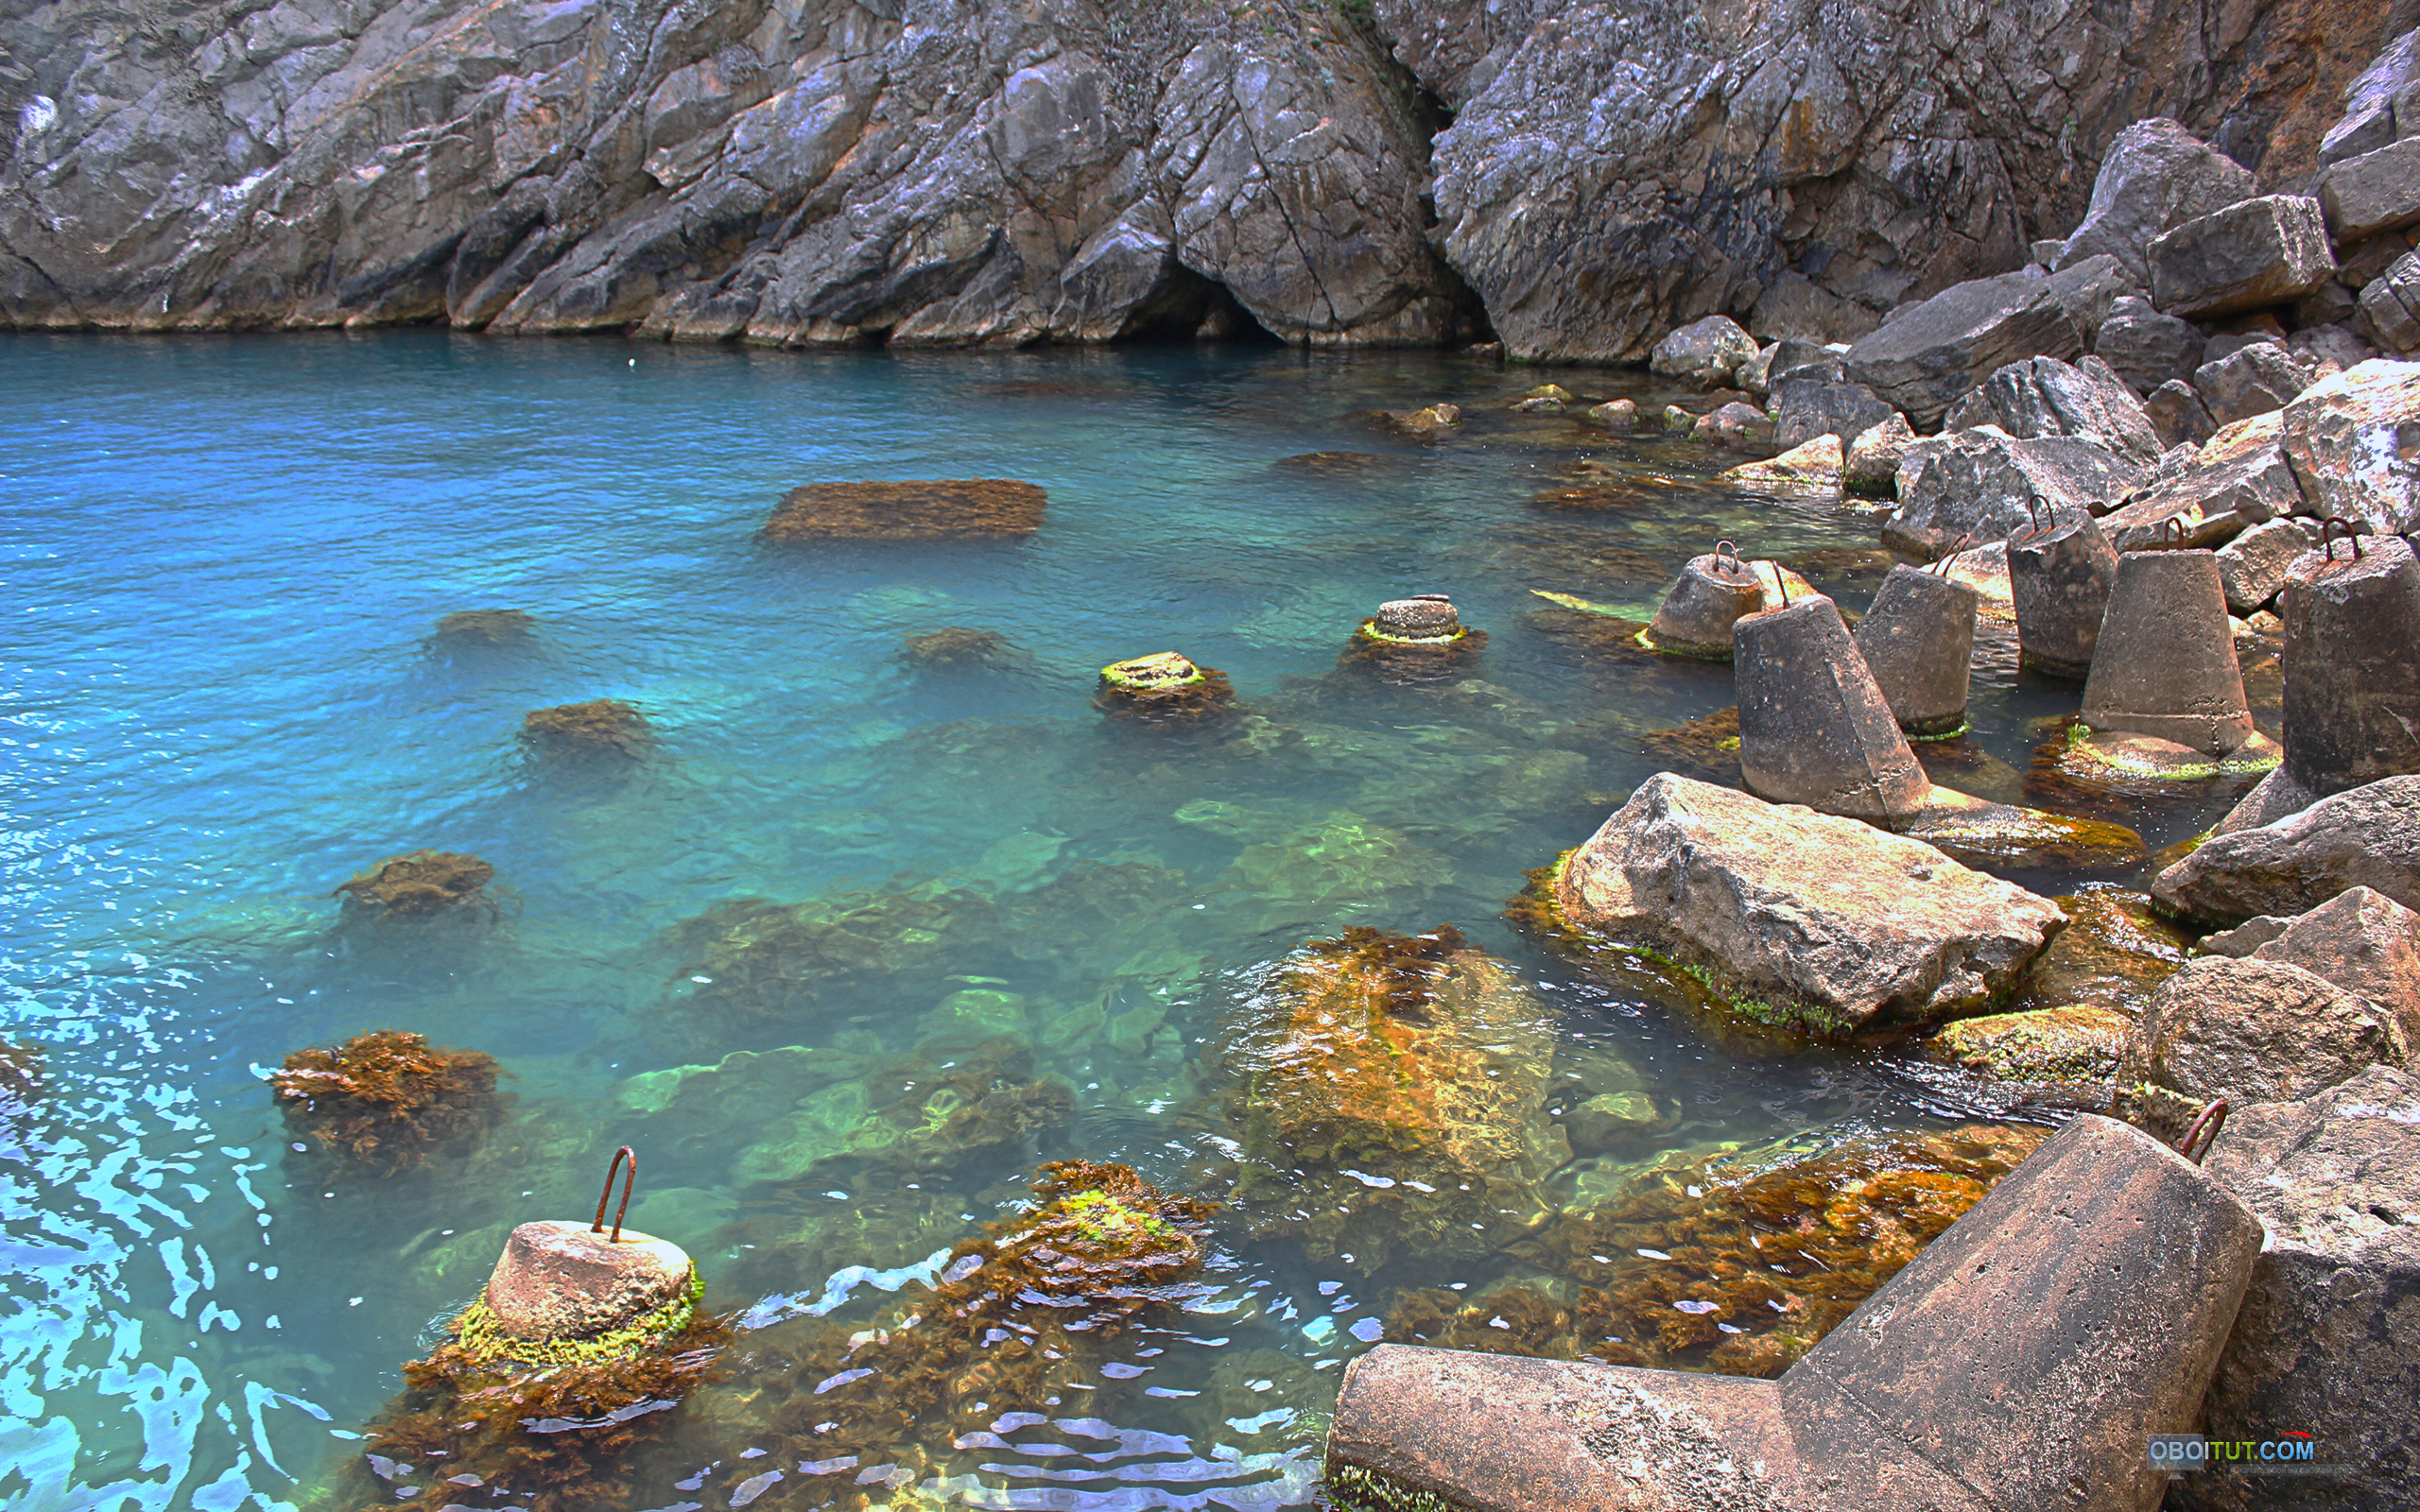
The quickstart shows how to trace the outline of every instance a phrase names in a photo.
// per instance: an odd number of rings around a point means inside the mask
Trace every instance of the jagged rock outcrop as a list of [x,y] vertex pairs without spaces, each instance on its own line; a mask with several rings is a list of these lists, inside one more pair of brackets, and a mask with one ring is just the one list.
[[1096,341],[1260,327],[1304,344],[1432,343],[1498,328],[1515,356],[1639,359],[1672,326],[1726,310],[1763,334],[1852,338],[1899,301],[2020,264],[2031,238],[2074,226],[2107,143],[2138,117],[2171,115],[2275,188],[2307,177],[2348,80],[2420,12],[2420,0],[2349,15],[2318,0],[2203,1],[2115,13],[2078,0],[2026,7],[1800,0],[1338,4],[1304,0],[1236,13],[1164,0],[983,7],[962,0],[58,0],[0,16],[0,326],[165,329],[423,321],[519,333],[636,327],[675,337],[806,344]]

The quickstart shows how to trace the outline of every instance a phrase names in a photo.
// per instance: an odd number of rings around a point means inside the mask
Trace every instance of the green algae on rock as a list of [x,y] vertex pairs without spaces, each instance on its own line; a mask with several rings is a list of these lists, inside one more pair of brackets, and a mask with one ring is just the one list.
[[352,904],[363,906],[383,917],[422,918],[474,904],[494,908],[483,889],[496,875],[493,866],[465,853],[423,849],[385,862],[348,880],[336,890]]
[[950,1168],[973,1153],[998,1148],[1064,1122],[1074,1111],[1074,1091],[1057,1077],[1034,1075],[1029,1049],[1011,1041],[994,1040],[966,1053],[937,1046],[938,1061],[919,1056],[899,1060],[862,1079],[836,1082],[801,1099],[784,1114],[768,1109],[759,1138],[740,1152],[732,1169],[735,1182],[792,1181],[814,1177],[833,1161],[917,1172]]
[[1926,1041],[1926,1053],[1932,1058],[1980,1074],[1996,1083],[2017,1087],[2067,1090],[2070,1099],[2100,1108],[2108,1104],[2119,1053],[2134,1020],[2108,1008],[2076,1005],[1997,1013],[1957,1021]]
[[2098,886],[2057,901],[2070,922],[2032,964],[2001,1006],[2011,1012],[2073,1006],[2110,1010],[2134,1020],[2155,988],[2188,961],[2188,935],[2160,916],[2147,894]]
[[892,481],[806,484],[786,493],[763,528],[760,539],[769,542],[1010,538],[1032,535],[1042,524],[1047,493],[1033,484],[1003,479]]
[[496,1089],[500,1066],[485,1053],[437,1048],[420,1034],[378,1029],[328,1048],[309,1048],[290,1054],[268,1079],[289,1130],[344,1164],[382,1177],[423,1164],[441,1155],[462,1155],[475,1148],[506,1114]]
[[1976,799],[1935,785],[1922,809],[1895,831],[1933,846],[1969,868],[1996,866],[2081,871],[2123,869],[2141,864],[2149,851],[2138,832],[2112,821],[2079,817]]
[[1127,660],[1102,667],[1094,706],[1115,716],[1146,724],[1188,724],[1231,714],[1237,708],[1234,688],[1224,674],[1214,668],[1201,666],[1172,650]]
[[2035,749],[2028,789],[2041,782],[2065,782],[2127,797],[2168,796],[2180,784],[2209,782],[2221,779],[2243,785],[2278,766],[2283,751],[2269,737],[2256,733],[2240,748],[2220,757],[2150,735],[2095,730],[2072,719]]
[[1389,685],[1416,685],[1465,675],[1489,640],[1485,632],[1456,624],[1448,632],[1437,635],[1391,634],[1374,616],[1359,623],[1336,665],[1340,673],[1363,674]]
[[1949,1131],[1860,1139],[1811,1152],[1786,1143],[1755,1152],[1656,1162],[1634,1176],[1615,1196],[1588,1211],[1564,1213],[1538,1235],[1508,1246],[1504,1253],[1553,1279],[1508,1281],[1470,1298],[1442,1289],[1407,1293],[1387,1320],[1388,1339],[1500,1353],[1773,1378],[1816,1343],[2048,1137],[2046,1128],[1969,1125]]
[[1443,926],[1413,937],[1361,927],[1304,946],[1278,964],[1248,1005],[1218,1059],[1235,1080],[1226,1113],[1243,1152],[1231,1202],[1251,1233],[1293,1240],[1314,1254],[1339,1254],[1366,1273],[1398,1253],[1463,1257],[1484,1252],[1545,1220],[1543,1182],[1570,1154],[1544,1106],[1554,1041],[1547,1013],[1510,968],[1465,945],[1459,932]]
[[653,732],[649,721],[636,706],[624,700],[601,698],[531,711],[525,715],[519,738],[535,754],[562,758],[608,754],[625,756],[641,755],[652,742]]
[[1454,875],[1442,854],[1412,843],[1407,836],[1349,811],[1340,811],[1274,841],[1247,846],[1219,876],[1219,884],[1241,896],[1256,933],[1315,925],[1339,918],[1378,911],[1406,889],[1429,889],[1450,884]]
[[[825,1324],[786,1358],[761,1361],[754,1384],[775,1406],[772,1422],[791,1450],[812,1463],[852,1454],[866,1471],[890,1463],[920,1481],[932,1454],[968,1435],[986,1435],[1004,1415],[1048,1408],[1097,1373],[1110,1347],[1128,1334],[1178,1319],[1205,1253],[1202,1232],[1213,1208],[1190,1197],[1167,1194],[1122,1165],[1072,1161],[1045,1165],[1033,1185],[1036,1206],[953,1247],[925,1291],[896,1302],[870,1328]],[[850,1499],[882,1489],[861,1471]]]

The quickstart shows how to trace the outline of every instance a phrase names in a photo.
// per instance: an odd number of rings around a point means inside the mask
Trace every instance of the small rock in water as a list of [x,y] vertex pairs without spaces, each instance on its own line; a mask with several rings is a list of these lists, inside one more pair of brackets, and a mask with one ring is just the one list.
[[805,485],[787,493],[762,530],[762,539],[772,543],[838,540],[894,541],[1016,537],[1031,535],[1042,524],[1047,495],[1034,484],[999,479],[892,482],[837,482]]

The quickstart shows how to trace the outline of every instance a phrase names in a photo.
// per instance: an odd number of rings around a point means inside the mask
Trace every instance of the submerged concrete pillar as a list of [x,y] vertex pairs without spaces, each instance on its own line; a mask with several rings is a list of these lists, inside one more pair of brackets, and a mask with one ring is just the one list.
[[1384,1345],[1348,1368],[1329,1435],[1328,1494],[1353,1512],[1443,1506],[1487,1512],[1583,1507],[1593,1512],[2152,1512],[2168,1486],[2147,1454],[2149,1434],[2190,1432],[2263,1242],[2258,1219],[2199,1168],[2136,1128],[2085,1114],[2043,1146],[1776,1382]]
[[1927,738],[1950,735],[1965,728],[1973,642],[1979,595],[1972,586],[1953,578],[1900,564],[1893,566],[1853,638],[1901,730],[1913,737]]
[[1722,550],[1690,558],[1640,639],[1651,648],[1672,654],[1712,660],[1728,660],[1733,652],[1732,626],[1743,615],[1756,611],[1763,604],[1764,587],[1759,576],[1732,550]]
[[1734,627],[1735,682],[1738,697],[1741,773],[1747,790],[1772,802],[1803,804],[1822,812],[1883,823],[1910,818],[1922,809],[1931,787],[1832,600],[1820,594],[1742,618]]

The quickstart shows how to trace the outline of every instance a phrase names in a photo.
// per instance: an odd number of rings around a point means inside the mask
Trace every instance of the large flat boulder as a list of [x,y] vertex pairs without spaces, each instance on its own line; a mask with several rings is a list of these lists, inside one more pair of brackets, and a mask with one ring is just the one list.
[[2017,439],[2066,435],[2094,441],[2118,455],[2140,464],[2155,463],[2165,449],[2140,400],[2106,364],[2088,356],[2078,367],[2045,356],[2003,367],[1948,411],[1944,425],[1951,430],[1995,425]]
[[2120,552],[2176,544],[2169,522],[2182,524],[2184,545],[2197,547],[2222,545],[2256,524],[2308,509],[2304,491],[2281,447],[2285,421],[2281,411],[2236,422],[2204,443],[2187,465],[2162,473],[2100,521],[2102,531]]
[[2305,520],[2281,518],[2252,525],[2217,551],[2222,586],[2231,614],[2241,616],[2250,614],[2271,601],[2282,588],[2290,563],[2314,547],[2318,532]]
[[1896,477],[1897,508],[1882,526],[1885,544],[1918,555],[1937,556],[1965,534],[1979,541],[1999,540],[2056,511],[2102,513],[2143,482],[2146,468],[2087,438],[2064,435],[2017,438],[1993,425],[1922,439],[1905,449]]
[[2286,407],[2280,443],[2316,515],[2349,519],[2368,533],[2398,534],[2420,529],[2420,362],[2368,361],[2309,387]]
[[2162,233],[2256,195],[2253,174],[2230,158],[2206,146],[2174,119],[2157,118],[2135,122],[2119,132],[2103,156],[2085,217],[2066,240],[2054,265],[2062,270],[2098,255],[2114,255],[2141,284],[2150,282],[2148,248]]
[[2197,1101],[2282,1101],[2302,1097],[2346,1081],[2373,1064],[2404,1065],[2411,1049],[2392,1013],[2300,967],[2256,955],[2250,958],[2210,957],[2190,962],[2153,991],[2120,1052],[2117,1075],[2121,1088],[2148,1082]]
[[2408,137],[2378,149],[2334,163],[2321,176],[2318,190],[2330,230],[2339,242],[2347,244],[2420,219],[2420,138]]
[[1938,424],[1949,407],[1996,369],[2041,354],[2066,360],[2083,352],[2083,331],[2044,278],[2016,273],[1959,284],[1900,312],[1853,344],[1844,360],[1850,378],[1870,387],[1879,398],[1924,428]]
[[2203,319],[2290,301],[2325,283],[2336,268],[2320,203],[2306,196],[2275,195],[2244,201],[2180,225],[2153,241],[2149,249],[2153,301],[2162,312]]
[[2207,1436],[2219,1440],[2274,1440],[2287,1425],[2315,1439],[2314,1458],[2347,1468],[2351,1479],[2315,1483],[2219,1473],[2188,1474],[2170,1493],[2192,1512],[2257,1512],[2280,1504],[2280,1485],[2303,1486],[2324,1498],[2290,1504],[2345,1507],[2405,1505],[2420,1476],[2420,1078],[2377,1066],[2340,1086],[2300,1101],[2255,1104],[2233,1112],[2204,1169],[2256,1213],[2268,1234],[2204,1403]]
[[1797,805],[1773,805],[1741,792],[1665,773],[1649,779],[1554,874],[1553,899],[1569,924],[1607,941],[1651,951],[1709,974],[1737,1008],[1830,1035],[1876,1023],[1930,1023],[1982,1010],[2006,988],[2066,921],[2053,902],[1961,865],[1929,845]]
[[2420,908],[2420,775],[2385,778],[2324,799],[2272,823],[2217,835],[2157,876],[2152,894],[2165,907],[2191,919],[2231,924],[2262,915],[2302,915],[2354,886],[2366,885],[2409,908]]

